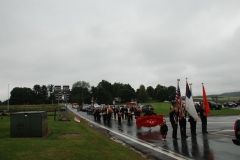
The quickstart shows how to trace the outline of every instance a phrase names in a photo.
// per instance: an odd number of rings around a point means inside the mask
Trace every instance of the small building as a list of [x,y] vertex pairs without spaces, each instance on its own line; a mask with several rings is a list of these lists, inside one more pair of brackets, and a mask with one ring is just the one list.
[[27,112],[19,112],[11,113],[10,116],[10,137],[43,137],[47,135],[48,133],[48,129],[47,112],[45,111],[29,111]]

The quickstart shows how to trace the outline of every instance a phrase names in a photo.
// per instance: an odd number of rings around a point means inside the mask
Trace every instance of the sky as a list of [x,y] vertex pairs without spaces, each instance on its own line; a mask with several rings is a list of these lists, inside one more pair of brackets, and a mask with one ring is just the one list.
[[94,0],[26,0],[22,1],[16,0],[0,0],[0,101],[6,100],[12,89],[16,87],[22,87],[33,88],[35,84],[44,85],[71,85],[78,81],[84,81],[95,87],[104,79],[112,84],[116,83],[130,84],[135,90],[141,85],[155,87],[159,84],[163,86],[177,86],[177,79],[181,79],[179,84],[182,95],[185,95],[187,77],[188,83],[192,83],[192,89],[193,95],[202,95],[202,83],[204,83],[207,94],[217,94],[240,91],[240,78],[238,74],[240,67],[240,0],[203,0],[199,1],[187,0],[177,1],[167,0],[132,0]]

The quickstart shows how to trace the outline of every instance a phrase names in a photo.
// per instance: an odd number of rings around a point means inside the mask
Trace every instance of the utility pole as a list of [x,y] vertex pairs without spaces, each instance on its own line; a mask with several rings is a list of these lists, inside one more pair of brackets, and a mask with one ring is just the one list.
[[9,111],[9,83],[8,86],[8,106],[7,111]]

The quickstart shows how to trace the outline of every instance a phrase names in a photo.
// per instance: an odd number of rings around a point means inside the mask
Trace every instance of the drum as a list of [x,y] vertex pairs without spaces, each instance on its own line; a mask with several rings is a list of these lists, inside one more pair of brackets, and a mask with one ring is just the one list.
[[130,112],[129,111],[128,116],[131,116],[133,114]]
[[122,113],[120,113],[119,112],[118,117],[122,117]]

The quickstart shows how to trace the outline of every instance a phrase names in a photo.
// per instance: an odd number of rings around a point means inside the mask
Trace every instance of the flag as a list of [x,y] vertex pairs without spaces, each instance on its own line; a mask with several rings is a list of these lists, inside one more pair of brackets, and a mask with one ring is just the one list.
[[189,88],[188,82],[186,82],[186,93],[185,104],[185,108],[189,114],[193,117],[195,121],[198,119],[198,115],[196,111],[194,103],[193,104],[192,94]]
[[184,112],[182,105],[182,101],[180,89],[179,87],[179,83],[178,82],[176,93],[175,100],[178,106],[178,109],[181,116],[183,117],[185,113]]
[[202,83],[203,97],[203,99],[204,109],[207,117],[208,116],[210,115],[210,109],[208,101],[206,94],[205,89]]

